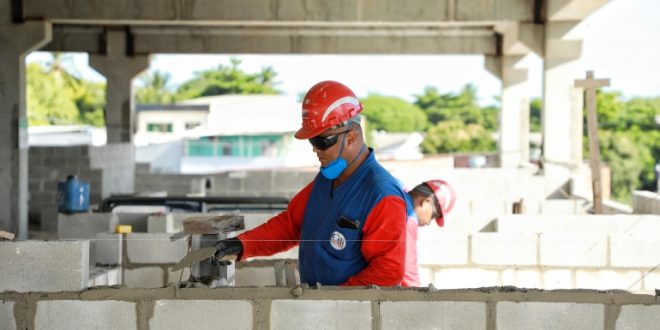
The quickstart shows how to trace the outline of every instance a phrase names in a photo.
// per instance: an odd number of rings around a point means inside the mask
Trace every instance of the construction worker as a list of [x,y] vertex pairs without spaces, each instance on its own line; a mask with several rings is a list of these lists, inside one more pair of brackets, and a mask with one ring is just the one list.
[[429,225],[434,218],[439,227],[444,226],[444,220],[447,215],[452,209],[455,202],[455,192],[452,186],[444,180],[429,180],[418,185],[408,192],[409,197],[407,200],[409,206],[413,211],[409,213],[406,225],[406,245],[405,272],[402,286],[415,287],[420,286],[417,258],[417,247],[418,227]]
[[295,134],[296,139],[308,139],[321,164],[320,172],[314,179],[292,198],[286,210],[261,225],[234,238],[220,241],[214,245],[217,250],[215,258],[219,260],[229,255],[236,255],[239,261],[250,257],[271,255],[299,246],[299,267],[301,283],[331,285],[368,285],[393,286],[400,285],[404,274],[405,242],[405,228],[407,209],[406,194],[396,179],[376,161],[373,150],[365,145],[359,114],[364,108],[353,92],[341,83],[333,81],[324,81],[315,85],[306,93],[302,105],[302,126]]

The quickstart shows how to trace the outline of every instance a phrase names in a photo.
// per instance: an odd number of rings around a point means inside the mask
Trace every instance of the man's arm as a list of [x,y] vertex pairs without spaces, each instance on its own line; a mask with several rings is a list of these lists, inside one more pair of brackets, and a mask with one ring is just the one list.
[[241,260],[254,256],[263,256],[272,255],[279,252],[287,250],[298,244],[300,239],[302,222],[306,206],[310,196],[313,182],[311,182],[295,196],[290,202],[286,210],[280,213],[263,224],[249,231],[242,233],[237,237],[243,245]]
[[405,201],[398,196],[386,196],[372,210],[366,220],[363,230],[363,240],[361,250],[364,257],[368,264],[366,268],[356,275],[349,278],[343,285],[355,286],[376,284],[382,286],[394,286],[400,284],[404,275],[406,207]]

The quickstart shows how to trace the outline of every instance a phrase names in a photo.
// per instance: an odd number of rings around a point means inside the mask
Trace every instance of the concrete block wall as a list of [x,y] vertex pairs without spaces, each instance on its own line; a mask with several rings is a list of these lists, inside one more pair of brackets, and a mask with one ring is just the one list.
[[660,319],[660,301],[658,297],[620,292],[602,292],[586,290],[562,291],[519,290],[515,288],[484,288],[477,290],[441,290],[386,288],[322,288],[246,288],[182,289],[175,291],[170,288],[143,290],[112,288],[93,289],[83,293],[73,292],[45,293],[0,293],[0,312],[10,316],[0,320],[3,329],[90,329],[94,328],[129,329],[153,329],[178,328],[212,329],[221,328],[256,329],[456,329],[655,329]]
[[571,215],[547,215],[504,215],[498,217],[492,227],[494,231],[502,233],[589,233],[616,234],[635,234],[660,233],[660,216],[656,215],[641,215],[629,214],[607,215],[589,215],[585,216]]
[[33,292],[41,291],[45,292],[72,291],[83,290],[88,287],[89,273],[89,241],[83,240],[68,240],[64,241],[34,241],[0,242],[0,287],[0,291]]
[[633,213],[638,214],[655,214],[660,215],[660,194],[649,191],[633,191]]
[[29,180],[29,210],[30,218],[34,221],[42,223],[43,229],[55,229],[53,224],[47,221],[54,219],[53,214],[46,214],[42,219],[41,214],[43,209],[51,209],[57,205],[57,183],[66,179],[67,175],[76,174],[82,180],[90,183],[90,204],[97,204],[101,199],[117,193],[133,193],[135,179],[134,160],[134,153],[132,144],[114,144],[99,147],[82,146],[66,147],[31,147],[29,153],[29,166],[28,170]]

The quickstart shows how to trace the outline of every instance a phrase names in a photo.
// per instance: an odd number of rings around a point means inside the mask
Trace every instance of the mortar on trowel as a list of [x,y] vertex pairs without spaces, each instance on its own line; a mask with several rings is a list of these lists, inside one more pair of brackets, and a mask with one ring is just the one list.
[[197,216],[189,217],[183,221],[183,231],[172,236],[171,239],[176,240],[189,236],[189,253],[178,263],[172,269],[172,271],[177,271],[184,268],[191,267],[191,274],[189,279],[179,286],[187,287],[204,285],[210,287],[228,286],[234,285],[234,277],[235,265],[232,263],[213,263],[209,262],[209,258],[213,256],[216,251],[213,245],[219,240],[227,238],[234,232],[245,228],[244,223],[244,216],[234,214],[232,215],[219,215]]

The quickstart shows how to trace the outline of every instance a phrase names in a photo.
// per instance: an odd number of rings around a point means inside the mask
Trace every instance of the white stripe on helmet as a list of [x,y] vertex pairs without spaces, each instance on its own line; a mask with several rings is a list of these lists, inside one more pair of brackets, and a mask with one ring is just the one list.
[[332,103],[325,111],[322,117],[321,123],[322,122],[324,122],[331,112],[332,112],[338,107],[344,104],[349,103],[354,105],[359,108],[359,102],[356,97],[347,96],[342,98],[341,98]]

